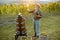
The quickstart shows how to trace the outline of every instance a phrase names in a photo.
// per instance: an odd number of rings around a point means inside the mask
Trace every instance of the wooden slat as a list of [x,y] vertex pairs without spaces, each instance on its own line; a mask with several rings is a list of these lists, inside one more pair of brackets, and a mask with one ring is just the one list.
[[28,40],[29,37],[29,40],[39,40],[40,38],[29,36],[25,37],[27,36],[22,36],[21,35],[20,40]]

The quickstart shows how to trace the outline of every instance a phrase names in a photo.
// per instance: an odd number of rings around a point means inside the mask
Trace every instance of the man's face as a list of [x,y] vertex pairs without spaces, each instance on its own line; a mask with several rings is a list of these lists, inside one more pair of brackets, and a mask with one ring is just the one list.
[[40,8],[36,5],[35,4],[35,9],[39,9]]

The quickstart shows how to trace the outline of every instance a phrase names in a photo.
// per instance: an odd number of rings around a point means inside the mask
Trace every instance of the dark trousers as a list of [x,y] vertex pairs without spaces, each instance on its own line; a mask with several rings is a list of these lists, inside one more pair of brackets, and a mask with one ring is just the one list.
[[16,32],[15,36],[15,40],[19,39],[18,38],[18,36],[27,36],[27,33],[22,34],[18,31],[19,32]]

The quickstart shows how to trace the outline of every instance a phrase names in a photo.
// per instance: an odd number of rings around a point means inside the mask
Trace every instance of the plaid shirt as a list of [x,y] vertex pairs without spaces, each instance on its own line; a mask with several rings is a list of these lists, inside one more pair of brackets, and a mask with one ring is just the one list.
[[25,23],[25,19],[23,18],[21,19],[16,19],[16,31],[20,31],[21,33],[25,33],[26,32]]

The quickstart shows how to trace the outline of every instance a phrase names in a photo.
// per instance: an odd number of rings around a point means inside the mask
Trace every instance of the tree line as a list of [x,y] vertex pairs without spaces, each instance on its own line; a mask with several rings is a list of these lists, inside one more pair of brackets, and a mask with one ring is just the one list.
[[[19,5],[13,4],[8,5],[6,4],[2,4],[4,5],[0,5],[0,15],[7,14],[5,15],[10,14],[16,14],[20,12],[23,13],[27,13],[27,9],[26,5],[22,4],[17,4]],[[45,13],[49,12],[50,13],[55,12],[59,12],[60,10],[60,2],[54,2],[54,3],[42,4],[40,4],[40,10],[44,12]],[[27,8],[32,9],[34,8],[34,5],[33,4],[29,4],[29,7]]]

